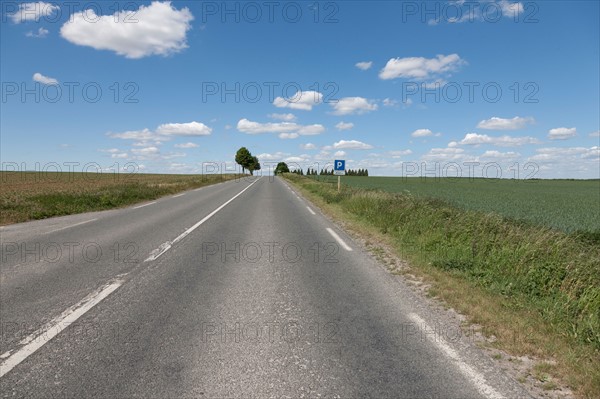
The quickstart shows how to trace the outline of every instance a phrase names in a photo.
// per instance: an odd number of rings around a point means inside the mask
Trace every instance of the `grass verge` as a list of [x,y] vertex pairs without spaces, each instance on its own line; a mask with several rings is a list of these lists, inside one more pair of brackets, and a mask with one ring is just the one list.
[[2,190],[0,194],[0,225],[4,225],[46,218],[122,207],[176,193],[238,178],[240,175],[183,175],[149,174],[118,175],[97,173],[39,172],[0,172],[0,180],[2,184]]
[[579,397],[600,397],[600,246],[594,241],[582,240],[577,236],[546,228],[509,220],[496,214],[458,209],[442,201],[385,192],[344,187],[341,194],[327,184],[296,175],[284,175],[287,179],[332,217],[343,221],[348,228],[371,241],[385,243],[412,266],[410,272],[423,278],[431,285],[429,292],[468,317],[470,322],[479,325],[486,336],[495,338],[490,345],[516,356],[534,357],[544,364],[544,385],[552,389],[552,377],[569,386]]

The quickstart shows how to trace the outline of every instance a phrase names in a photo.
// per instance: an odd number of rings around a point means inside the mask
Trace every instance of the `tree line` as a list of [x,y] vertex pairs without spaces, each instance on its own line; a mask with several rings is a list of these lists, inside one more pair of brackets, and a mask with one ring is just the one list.
[[[319,175],[334,175],[333,169],[327,169],[323,168],[319,173],[316,169],[309,167],[305,174],[303,169],[299,168],[290,172],[300,175],[314,176]],[[344,175],[349,176],[369,176],[368,169],[357,169],[355,170],[351,169],[346,170]]]

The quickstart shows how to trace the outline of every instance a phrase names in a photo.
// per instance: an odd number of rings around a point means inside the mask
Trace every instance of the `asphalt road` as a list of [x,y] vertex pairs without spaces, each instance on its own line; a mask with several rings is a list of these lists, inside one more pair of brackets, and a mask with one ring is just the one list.
[[260,177],[227,182],[125,209],[70,216],[9,226],[1,229],[0,311],[1,321],[0,390],[2,397],[294,397],[381,397],[432,398],[528,397],[518,384],[508,377],[459,330],[393,276],[279,178]]

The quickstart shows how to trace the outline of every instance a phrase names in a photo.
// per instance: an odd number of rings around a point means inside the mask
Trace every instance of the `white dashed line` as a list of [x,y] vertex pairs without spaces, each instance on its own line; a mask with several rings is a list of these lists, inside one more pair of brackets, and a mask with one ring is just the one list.
[[[479,392],[486,398],[503,398],[503,396],[492,387],[487,384],[484,376],[467,364],[453,348],[446,343],[444,339],[437,334],[433,337],[432,334],[424,334],[426,338],[445,354],[449,358],[455,363],[458,368],[474,385]],[[414,313],[409,313],[408,316],[412,321],[426,331],[434,331],[421,317]]]
[[56,336],[62,331],[103,300],[123,284],[124,279],[117,279],[102,288],[87,296],[83,300],[67,309],[60,315],[35,332],[23,339],[19,344],[21,346],[16,352],[8,351],[0,355],[0,359],[7,359],[0,364],[0,377],[2,377]]
[[155,201],[148,203],[131,208],[133,209],[137,209],[142,208],[146,206],[152,205],[156,203],[156,201]]
[[307,206],[306,209],[307,207],[308,211],[313,215],[317,215],[316,214],[311,208]]
[[63,227],[46,232],[45,234],[47,234],[59,231],[73,227],[81,225],[97,220],[97,218],[95,218],[93,219],[81,222],[71,225]]
[[337,233],[330,228],[326,228],[326,229],[340,245],[341,246],[346,250],[348,251],[352,251],[352,248],[345,243],[339,236]]
[[152,261],[155,260],[170,249],[173,245],[188,235],[205,222],[247,190],[260,179],[260,177],[233,197],[220,206],[208,215],[188,229],[181,234],[172,241],[168,241],[162,244],[156,249],[151,252],[150,255],[144,262]]

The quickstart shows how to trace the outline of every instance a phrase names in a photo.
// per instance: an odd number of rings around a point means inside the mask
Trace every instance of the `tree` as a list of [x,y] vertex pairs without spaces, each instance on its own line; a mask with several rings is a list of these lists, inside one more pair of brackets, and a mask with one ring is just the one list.
[[274,171],[275,176],[276,175],[282,173],[288,173],[290,172],[288,166],[285,162],[279,162],[276,167]]
[[261,168],[261,166],[257,157],[255,156],[251,156],[251,162],[247,165],[247,169],[249,170],[251,175],[253,175],[253,172],[256,170],[260,170]]
[[[240,165],[244,173],[246,168],[247,169],[251,172],[255,169],[250,170],[250,167],[253,166],[254,160],[255,157],[252,156],[249,150],[245,147],[241,147],[237,152],[235,158],[236,163]],[[257,162],[258,164],[258,159]]]

